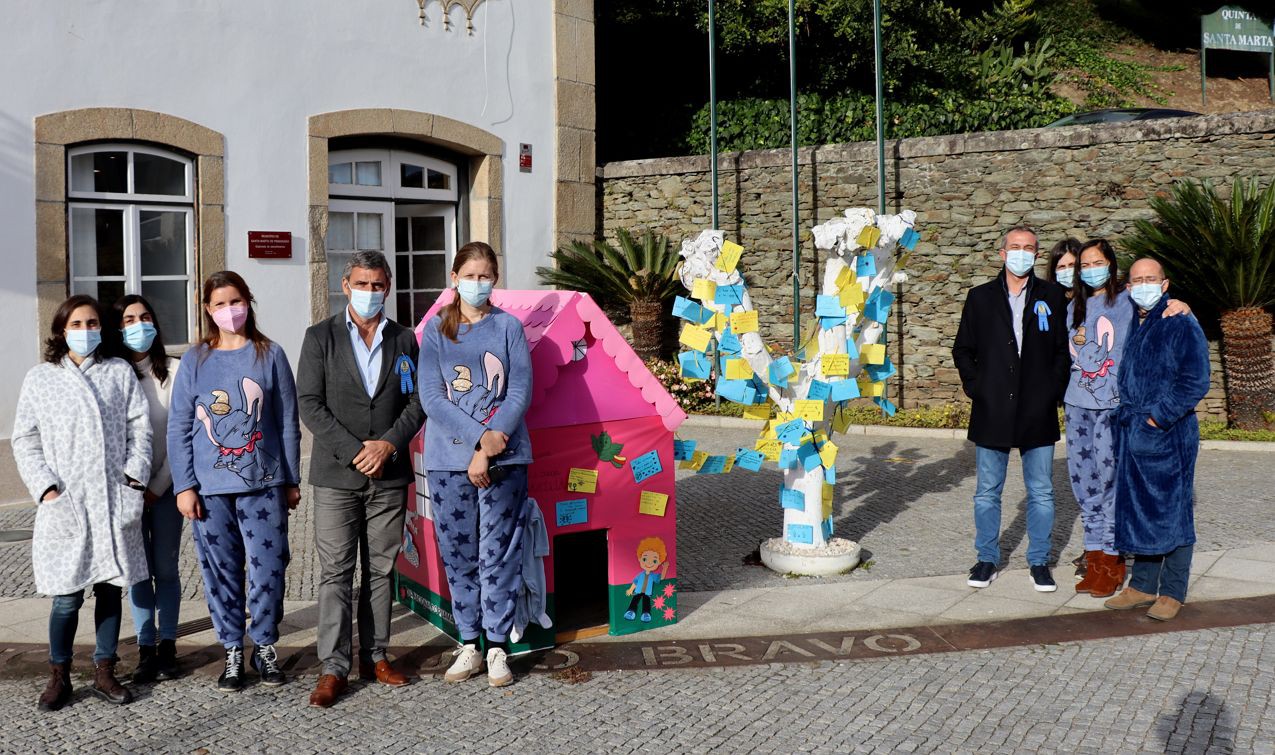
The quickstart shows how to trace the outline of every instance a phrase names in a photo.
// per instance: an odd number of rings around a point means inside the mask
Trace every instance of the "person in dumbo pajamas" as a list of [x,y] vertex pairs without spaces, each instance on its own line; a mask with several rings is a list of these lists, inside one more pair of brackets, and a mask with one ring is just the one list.
[[[248,633],[254,644],[251,664],[267,687],[286,683],[274,646],[283,609],[284,573],[289,561],[288,516],[300,501],[300,436],[294,377],[283,350],[257,329],[248,285],[235,272],[224,271],[212,274],[202,287],[206,338],[182,357],[172,395],[168,429],[168,452],[179,511],[191,521],[207,599],[217,635],[226,652],[225,668],[217,683],[220,691],[238,691],[244,684],[243,653],[246,613],[252,614]],[[243,587],[247,567],[247,595]]]
[[461,638],[455,661],[445,674],[445,681],[462,681],[481,671],[485,662],[478,643],[484,634],[489,685],[499,687],[514,681],[507,664],[507,642],[513,626],[516,598],[520,594],[527,469],[533,458],[524,417],[530,403],[532,375],[529,350],[520,321],[488,303],[491,290],[498,277],[497,257],[489,245],[474,241],[457,251],[451,273],[455,299],[423,327],[418,372],[421,403],[426,413],[424,459],[437,537],[452,598],[452,610]]

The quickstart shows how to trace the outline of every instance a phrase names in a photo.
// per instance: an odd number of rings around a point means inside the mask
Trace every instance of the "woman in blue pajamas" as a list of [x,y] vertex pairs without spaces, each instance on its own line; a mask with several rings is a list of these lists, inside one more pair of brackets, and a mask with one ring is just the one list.
[[183,356],[173,390],[168,424],[168,450],[178,510],[193,523],[193,532],[207,600],[217,634],[226,651],[225,668],[217,683],[220,691],[238,691],[244,684],[244,642],[246,614],[252,615],[247,632],[255,644],[250,663],[267,687],[285,684],[275,648],[283,606],[284,574],[289,560],[288,515],[299,503],[300,438],[294,378],[283,350],[257,329],[248,286],[238,274],[224,270],[209,277],[203,287],[205,338]]
[[455,297],[423,330],[418,369],[420,399],[426,414],[424,459],[436,533],[452,598],[452,610],[462,641],[444,678],[450,682],[464,681],[482,670],[484,661],[478,639],[484,638],[489,685],[499,687],[514,681],[507,664],[507,641],[513,622],[515,598],[521,586],[522,510],[527,494],[527,466],[533,459],[524,417],[531,397],[531,368],[529,351],[520,321],[488,303],[490,292],[498,277],[497,257],[489,245],[474,241],[457,251],[451,274]]

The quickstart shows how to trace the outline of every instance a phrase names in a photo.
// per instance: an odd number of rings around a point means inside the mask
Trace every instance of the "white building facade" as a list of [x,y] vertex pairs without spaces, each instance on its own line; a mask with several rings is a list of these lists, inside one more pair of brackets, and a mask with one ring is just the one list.
[[593,18],[592,0],[295,0],[248,3],[233,0],[94,0],[78,4],[0,0],[0,72],[0,227],[5,230],[0,300],[9,319],[0,343],[0,437],[9,437],[18,388],[26,371],[37,362],[56,307],[73,292],[96,296],[107,306],[127,292],[151,299],[173,352],[200,337],[199,286],[209,273],[228,268],[243,275],[256,296],[259,325],[295,360],[305,328],[344,306],[338,281],[343,263],[357,249],[380,249],[394,265],[394,289],[387,308],[393,318],[413,326],[444,286],[455,249],[471,240],[489,241],[502,257],[502,286],[536,288],[535,270],[561,242],[592,237],[595,224]]

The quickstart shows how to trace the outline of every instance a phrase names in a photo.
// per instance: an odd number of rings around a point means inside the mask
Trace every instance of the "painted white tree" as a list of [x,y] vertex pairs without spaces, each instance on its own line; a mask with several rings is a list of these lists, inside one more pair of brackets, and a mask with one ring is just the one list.
[[[858,545],[833,536],[831,511],[837,448],[831,437],[849,424],[843,412],[845,401],[868,396],[890,414],[895,409],[883,396],[884,382],[896,371],[881,340],[892,303],[891,286],[906,279],[896,268],[896,248],[912,249],[918,240],[912,211],[880,216],[868,209],[856,208],[813,229],[816,246],[826,257],[814,320],[806,328],[794,358],[772,355],[759,334],[759,317],[738,266],[744,250],[716,230],[702,231],[696,239],[683,241],[681,279],[691,296],[678,298],[673,311],[685,321],[680,342],[687,348],[679,356],[684,377],[710,377],[710,342],[715,338],[719,355],[716,390],[724,398],[746,404],[745,416],[769,418],[754,449],[739,449],[733,465],[756,469],[764,459],[777,461],[784,474],[780,502],[784,509],[783,536],[763,542],[762,557],[772,568],[805,573],[824,573],[851,567],[857,561]],[[697,453],[686,465],[705,472],[706,455]],[[810,568],[810,556],[832,556],[832,563]]]

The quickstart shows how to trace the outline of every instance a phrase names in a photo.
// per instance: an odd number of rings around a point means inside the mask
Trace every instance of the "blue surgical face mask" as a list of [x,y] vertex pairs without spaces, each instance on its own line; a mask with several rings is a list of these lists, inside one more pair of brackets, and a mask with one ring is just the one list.
[[87,357],[97,349],[101,342],[101,331],[97,329],[85,329],[81,330],[65,330],[65,340],[70,350],[80,357]]
[[1026,275],[1033,269],[1035,260],[1035,254],[1026,250],[1012,249],[1007,251],[1006,258],[1006,267],[1013,275],[1021,277]]
[[1093,268],[1083,268],[1080,273],[1082,282],[1091,287],[1096,288],[1103,286],[1108,280],[1110,276],[1110,271],[1108,266]]
[[134,352],[143,353],[149,351],[156,335],[156,329],[151,322],[140,321],[125,327],[121,330],[123,343]]
[[381,312],[384,304],[385,294],[381,292],[351,288],[350,303],[356,314],[365,319],[371,319]]
[[1145,283],[1134,285],[1130,289],[1130,295],[1134,302],[1142,309],[1148,311],[1154,308],[1163,296],[1162,287],[1160,283]]
[[1069,268],[1056,271],[1056,282],[1066,288],[1072,288],[1074,281],[1074,268]]
[[475,307],[483,306],[487,302],[493,287],[493,283],[466,279],[460,279],[457,284],[457,290],[461,298],[468,304]]

